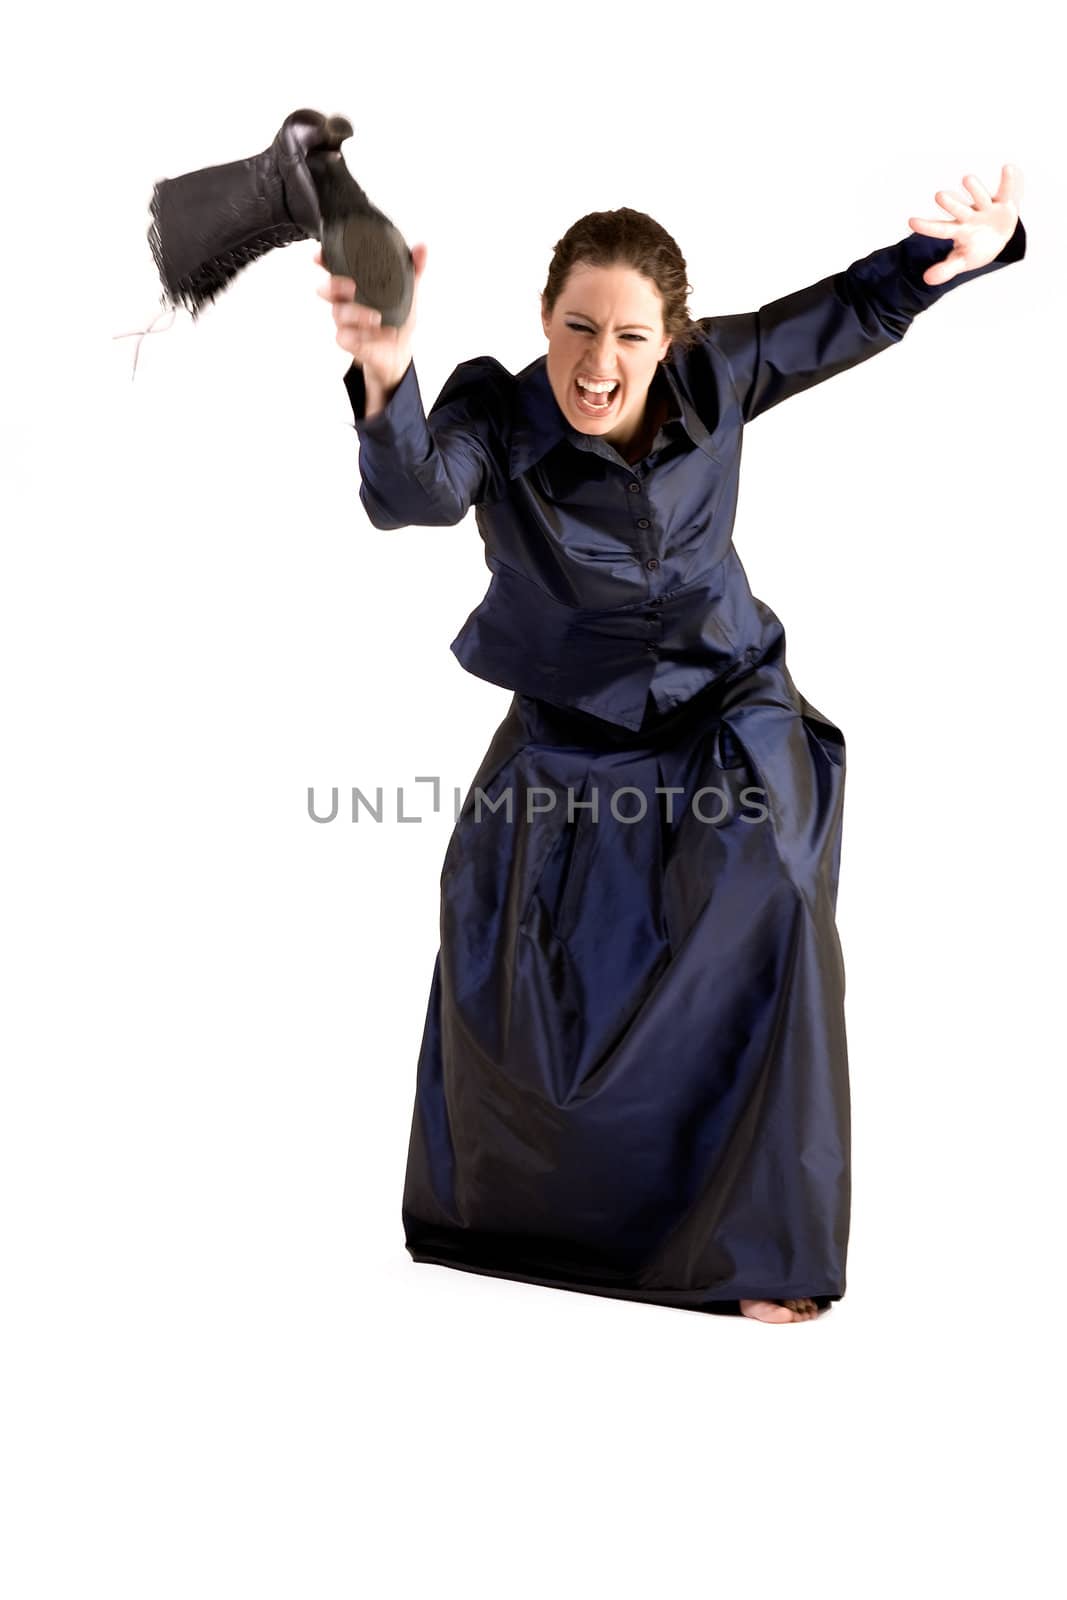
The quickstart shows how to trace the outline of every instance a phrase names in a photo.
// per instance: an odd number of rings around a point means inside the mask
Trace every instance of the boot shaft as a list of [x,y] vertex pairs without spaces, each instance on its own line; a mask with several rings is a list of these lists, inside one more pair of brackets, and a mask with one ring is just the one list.
[[156,183],[151,202],[152,223],[148,236],[160,277],[171,305],[184,304],[195,319],[205,304],[214,300],[246,265],[271,250],[311,236],[306,229],[293,221],[286,207],[283,184],[271,149],[252,157],[203,169]]

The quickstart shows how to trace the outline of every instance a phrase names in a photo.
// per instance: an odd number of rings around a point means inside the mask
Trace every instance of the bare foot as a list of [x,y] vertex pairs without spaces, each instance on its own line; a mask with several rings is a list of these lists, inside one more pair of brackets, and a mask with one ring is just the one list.
[[743,1299],[739,1301],[742,1314],[761,1321],[779,1323],[800,1320],[809,1320],[818,1315],[818,1308],[813,1299],[804,1297],[779,1301],[752,1299]]

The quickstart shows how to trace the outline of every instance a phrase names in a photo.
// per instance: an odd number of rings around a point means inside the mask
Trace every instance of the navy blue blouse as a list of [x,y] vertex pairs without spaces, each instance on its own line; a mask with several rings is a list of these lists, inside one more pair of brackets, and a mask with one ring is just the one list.
[[473,504],[491,578],[487,593],[450,646],[465,669],[490,682],[635,729],[640,726],[650,699],[665,712],[712,681],[745,672],[781,631],[775,614],[752,594],[732,541],[744,425],[773,406],[899,342],[917,314],[950,290],[1026,255],[1022,220],[995,260],[934,287],[922,282],[922,271],[951,252],[951,242],[914,233],[754,312],[701,318],[702,340],[688,350],[672,349],[652,380],[668,403],[668,416],[643,459],[632,465],[606,440],[571,427],[552,394],[544,354],[515,376],[490,355],[459,364],[426,416],[413,361],[381,412],[368,419],[362,371],[355,363],[344,376],[359,438],[360,501],[377,529],[458,524]]

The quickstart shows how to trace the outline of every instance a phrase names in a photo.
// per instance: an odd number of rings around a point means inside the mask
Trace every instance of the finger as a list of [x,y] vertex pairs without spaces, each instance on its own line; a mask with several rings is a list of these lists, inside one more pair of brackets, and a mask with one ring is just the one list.
[[1017,208],[1021,204],[1022,190],[1022,176],[1021,169],[1013,164],[1002,165],[1000,182],[994,198],[998,201],[1006,201],[1015,204]]
[[949,281],[962,268],[962,258],[956,257],[955,253],[951,253],[945,260],[934,264],[923,273],[923,282],[933,286]]
[[965,176],[962,180],[978,206],[987,206],[992,204],[992,198],[989,192],[974,174]]
[[935,195],[935,200],[946,210],[960,221],[966,220],[973,217],[973,207],[969,198],[953,190],[939,190]]
[[339,317],[335,311],[334,317],[336,329],[361,337],[369,344],[373,344],[379,347],[384,343],[395,342],[395,330],[384,330],[376,326],[369,325],[364,322],[355,322]]
[[336,301],[354,301],[356,289],[354,279],[332,275],[320,290],[324,297]]
[[384,327],[348,324],[346,330],[363,339],[368,346],[380,351],[383,347],[390,346],[395,347],[401,339],[401,329],[393,326]]
[[343,316],[341,308],[334,307],[334,323],[338,329],[360,337],[380,348],[383,344],[396,343],[399,335],[399,330],[393,327],[383,328],[379,325],[369,323],[365,320],[356,320]]
[[346,300],[335,304],[334,311],[336,320],[355,326],[366,326],[378,331],[382,321],[381,313],[373,308],[357,304]]
[[955,222],[949,222],[942,219],[930,219],[915,217],[909,217],[908,222],[909,226],[913,231],[933,237],[940,238],[954,237],[958,229],[959,224]]
[[350,328],[362,325],[350,313],[349,303],[339,302],[334,302],[331,308],[335,325],[339,328],[345,327]]

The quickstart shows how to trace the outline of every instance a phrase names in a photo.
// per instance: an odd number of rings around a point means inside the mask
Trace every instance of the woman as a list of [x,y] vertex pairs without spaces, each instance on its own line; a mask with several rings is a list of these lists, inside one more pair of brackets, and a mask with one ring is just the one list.
[[[557,243],[541,303],[548,353],[514,376],[489,356],[461,363],[426,416],[411,356],[412,327],[382,329],[377,313],[355,302],[353,280],[333,277],[318,291],[332,303],[337,343],[354,357],[345,379],[360,441],[361,502],[376,528],[458,524],[473,505],[493,581],[451,647],[465,668],[515,692],[466,798],[442,867],[441,934],[420,1055],[402,1215],[412,1259],[565,1288],[777,1322],[809,1320],[844,1295],[850,1208],[850,1116],[842,960],[835,922],[845,766],[844,736],[793,685],[779,618],[751,593],[732,542],[743,426],[774,405],[900,341],[914,316],[951,288],[1025,255],[1017,170],[1006,166],[994,197],[974,177],[936,197],[952,221],[909,218],[912,235],[756,312],[689,320],[685,262],[672,238],[651,218],[627,208],[583,217]],[[413,250],[417,280],[425,269],[426,246]]]

